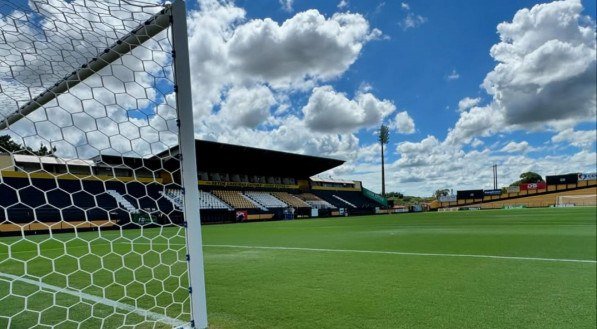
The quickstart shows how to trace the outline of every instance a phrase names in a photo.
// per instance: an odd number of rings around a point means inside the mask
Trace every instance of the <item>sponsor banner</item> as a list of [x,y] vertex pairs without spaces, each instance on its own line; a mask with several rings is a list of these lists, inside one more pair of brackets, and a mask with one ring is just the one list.
[[298,189],[298,185],[271,184],[261,183],[236,182],[211,181],[207,181],[199,180],[198,184],[202,186],[210,186],[233,187],[238,187],[261,188],[285,189]]
[[557,175],[553,176],[546,176],[546,180],[548,185],[567,184],[574,184],[578,182],[578,173],[574,173],[576,174]]
[[494,189],[490,190],[484,190],[484,195],[487,196],[497,195],[501,195],[502,192],[501,189]]
[[236,211],[235,217],[237,222],[240,222],[245,221],[249,219],[248,212],[246,211]]
[[483,190],[463,190],[461,191],[457,191],[457,198],[458,200],[467,199],[481,199],[485,196]]
[[545,189],[547,185],[545,182],[540,182],[536,183],[532,183],[520,184],[520,190],[528,190]]
[[520,187],[518,186],[511,186],[507,187],[507,192],[510,193],[519,193],[520,191]]
[[450,195],[446,196],[440,196],[438,200],[440,202],[456,202],[457,200],[457,196],[455,195]]
[[593,180],[597,180],[597,173],[579,173],[578,176],[578,180],[581,181]]

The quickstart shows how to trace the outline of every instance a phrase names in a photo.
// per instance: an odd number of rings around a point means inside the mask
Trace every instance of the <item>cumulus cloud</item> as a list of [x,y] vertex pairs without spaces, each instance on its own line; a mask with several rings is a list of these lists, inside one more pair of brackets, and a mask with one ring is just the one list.
[[338,3],[337,8],[342,9],[347,8],[349,4],[348,0],[342,0]]
[[538,5],[532,8],[518,11],[511,22],[505,22],[498,25],[501,42],[492,47],[490,55],[500,63],[486,76],[483,86],[494,98],[505,115],[506,123],[516,125],[528,125],[549,123],[556,120],[569,119],[576,121],[594,119],[596,112],[596,46],[594,21],[587,25],[581,15],[582,6],[579,0],[567,0]]
[[[515,181],[522,172],[533,171],[546,175],[573,172],[592,172],[597,164],[597,156],[593,150],[583,150],[574,154],[545,155],[538,158],[532,157],[528,153],[533,147],[527,144],[527,152],[522,152],[527,142],[511,143],[522,151],[509,153],[492,151],[488,148],[464,151],[461,145],[452,145],[439,140],[434,136],[430,135],[420,141],[399,143],[395,149],[400,159],[386,164],[386,174],[389,178],[386,190],[393,191],[407,191],[416,195],[429,195],[438,188],[468,189],[493,188],[492,165],[498,163],[499,179],[499,186],[506,186]],[[377,191],[381,190],[379,180],[379,170],[376,165],[363,164],[355,166],[355,170],[360,174],[348,176],[356,179],[360,175],[366,186]]]
[[446,138],[446,141],[451,144],[457,144],[468,143],[476,136],[488,136],[493,134],[504,126],[503,121],[504,123],[503,113],[493,106],[487,106],[485,107],[474,107],[467,111],[461,113],[459,118],[454,127],[455,128],[450,129]]
[[[330,131],[307,125],[306,116],[289,96],[296,94],[311,95],[314,101],[319,91],[312,89],[343,74],[356,61],[365,45],[381,35],[381,31],[370,27],[368,22],[362,15],[355,13],[341,13],[327,17],[315,10],[298,13],[282,23],[268,19],[246,19],[246,12],[231,1],[199,0],[199,9],[190,11],[188,17],[190,58],[196,132],[196,137],[212,140],[317,155],[325,155],[348,159],[356,157],[359,149],[359,139],[354,134],[360,129],[380,121],[396,109],[389,101],[377,99],[369,90],[358,90],[354,99],[338,97],[339,101],[349,103],[356,111],[345,127],[333,127]],[[38,146],[40,139],[53,143],[64,143],[58,148],[71,155],[92,156],[93,152],[83,153],[85,149],[96,152],[113,149],[116,153],[139,152],[144,155],[154,150],[160,151],[176,143],[175,105],[165,82],[159,81],[159,91],[155,87],[156,79],[172,79],[167,54],[170,49],[160,49],[165,56],[156,58],[150,43],[136,50],[135,57],[146,60],[136,62],[142,68],[120,74],[113,66],[99,84],[112,88],[113,92],[92,91],[100,103],[96,106],[86,103],[82,113],[75,113],[81,109],[80,100],[90,98],[91,88],[80,87],[58,98],[60,105],[50,104],[51,109],[34,114],[18,125],[12,126],[15,137],[29,141],[28,145]],[[130,81],[130,75],[141,85],[129,84],[124,94],[117,80]],[[51,115],[61,129],[57,130],[55,126],[36,122],[46,120],[44,114]],[[324,105],[311,108],[311,114],[323,115]],[[148,70],[147,80],[141,80],[136,71]],[[124,58],[121,67],[135,65]],[[72,3],[83,9],[79,0]],[[127,31],[132,27],[124,26],[120,30]],[[96,48],[89,48],[94,56]],[[82,94],[72,98],[77,91]],[[64,76],[61,70],[56,76]],[[11,88],[3,84],[3,90]],[[52,83],[58,79],[47,79]],[[96,87],[96,82],[89,80]]]
[[338,13],[329,18],[325,17],[316,10],[309,10],[297,14],[280,25],[271,19],[253,20],[237,27],[232,37],[226,43],[229,68],[239,79],[266,81],[276,87],[301,84],[307,81],[332,79],[344,72],[357,58],[364,44],[370,40],[380,36],[381,32],[375,29],[371,29],[366,19],[361,14],[345,13]]
[[456,156],[465,154],[462,151],[455,147],[444,145],[434,136],[430,135],[418,142],[403,142],[398,144],[396,148],[397,153],[400,154],[400,159],[395,163],[399,167],[418,167],[433,164],[446,164],[451,161]]
[[530,9],[518,10],[511,22],[500,23],[497,28],[501,40],[491,48],[491,55],[498,63],[492,71],[487,74],[482,85],[492,99],[487,106],[474,106],[462,112],[458,121],[448,136],[454,141],[467,141],[472,136],[485,136],[501,131],[524,129],[538,130],[551,129],[561,130],[570,128],[581,122],[594,121],[597,114],[596,95],[596,44],[595,23],[581,14],[583,8],[579,0],[568,0],[536,5]]
[[370,93],[364,93],[358,92],[354,99],[349,99],[345,94],[337,92],[330,86],[323,86],[314,88],[308,102],[302,109],[306,125],[313,131],[326,132],[350,132],[363,127],[370,127],[375,126],[382,122],[383,118],[395,111],[396,107],[390,100],[380,100]]
[[258,86],[253,88],[235,87],[228,91],[226,98],[222,103],[220,115],[222,118],[236,127],[240,126],[254,128],[268,119],[271,107],[277,103],[270,89],[265,86]]
[[477,138],[474,138],[470,144],[473,148],[476,148],[480,146],[484,145],[484,142],[481,140]]
[[512,141],[507,144],[501,149],[502,152],[511,153],[524,153],[529,151],[532,150],[528,142],[525,141],[517,142]]
[[395,129],[398,133],[405,134],[411,134],[415,132],[415,124],[413,119],[409,115],[407,111],[403,111],[396,114],[394,118],[390,123],[390,128]]
[[476,106],[481,102],[481,98],[480,97],[476,98],[464,97],[466,98],[461,99],[458,104],[458,110],[461,111],[466,111]]
[[573,146],[581,148],[586,149],[590,148],[597,140],[597,130],[577,131],[571,128],[561,131],[552,137],[551,141],[555,143],[566,143]]

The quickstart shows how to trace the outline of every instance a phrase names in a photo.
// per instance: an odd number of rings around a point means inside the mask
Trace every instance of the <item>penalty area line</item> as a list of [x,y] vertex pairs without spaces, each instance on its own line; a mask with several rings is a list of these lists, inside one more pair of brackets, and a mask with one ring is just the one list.
[[545,258],[532,257],[510,256],[487,255],[467,254],[434,253],[403,252],[399,251],[387,251],[365,250],[341,249],[312,248],[290,247],[253,246],[239,245],[211,244],[205,244],[204,247],[226,248],[249,249],[282,250],[299,251],[349,253],[380,254],[410,256],[447,257],[468,258],[491,259],[516,260],[523,261],[563,262],[572,263],[583,263],[596,264],[597,260],[573,259]]
[[73,290],[52,285],[38,281],[10,274],[0,272],[0,279],[4,278],[13,281],[17,281],[36,286],[42,289],[70,295],[85,300],[123,310],[136,314],[142,317],[170,325],[176,328],[186,328],[188,324],[180,320],[147,310],[134,307],[134,306],[119,302],[113,300],[92,295],[77,290]]

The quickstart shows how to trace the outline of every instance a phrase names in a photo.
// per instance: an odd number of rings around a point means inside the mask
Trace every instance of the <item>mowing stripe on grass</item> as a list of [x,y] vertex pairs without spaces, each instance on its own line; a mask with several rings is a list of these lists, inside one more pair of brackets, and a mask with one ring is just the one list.
[[512,260],[533,261],[556,262],[585,263],[596,264],[597,260],[571,259],[545,258],[530,257],[508,256],[487,255],[465,254],[433,253],[402,252],[398,251],[386,251],[364,250],[340,249],[311,248],[291,247],[250,246],[242,245],[223,245],[207,244],[203,247],[229,248],[250,249],[282,250],[301,251],[324,252],[351,253],[382,254],[396,255],[413,256],[449,257],[474,258],[497,259]]
[[88,294],[81,291],[64,288],[33,280],[10,274],[0,272],[0,278],[10,279],[12,281],[17,281],[37,286],[43,289],[74,296],[81,299],[90,301],[130,312],[138,315],[142,317],[177,327],[184,327],[188,324],[177,319],[176,319],[165,316],[165,315],[142,309],[137,308],[133,306],[112,300]]

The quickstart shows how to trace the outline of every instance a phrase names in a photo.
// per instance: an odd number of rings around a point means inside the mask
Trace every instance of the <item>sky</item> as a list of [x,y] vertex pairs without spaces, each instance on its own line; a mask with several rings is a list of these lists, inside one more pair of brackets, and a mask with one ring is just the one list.
[[596,171],[596,66],[595,1],[570,0],[549,2],[529,1],[359,1],[241,0],[235,1],[189,0],[187,21],[196,137],[228,143],[341,159],[347,163],[324,173],[320,177],[358,180],[375,192],[381,192],[381,157],[376,132],[382,122],[390,127],[390,141],[386,148],[386,190],[429,197],[437,189],[493,188],[492,165],[498,164],[499,186],[507,186],[523,172],[535,171],[543,175]]
[[205,40],[195,42],[193,31],[190,46],[191,55],[206,46],[223,51],[209,59],[200,54],[191,64],[214,64],[192,76],[198,80],[224,72],[228,75],[205,112],[209,117],[200,120],[199,137],[221,141],[343,159],[347,163],[320,176],[361,180],[365,186],[377,192],[381,190],[380,146],[375,133],[382,122],[390,126],[391,132],[386,154],[386,190],[425,196],[438,189],[492,188],[492,164],[498,164],[499,185],[508,185],[522,172],[532,170],[544,175],[574,172],[595,171],[595,88],[595,1],[559,1],[548,3],[533,1],[284,1],[252,0],[232,2],[199,1],[194,7],[188,23],[194,28],[212,31],[196,33]]

